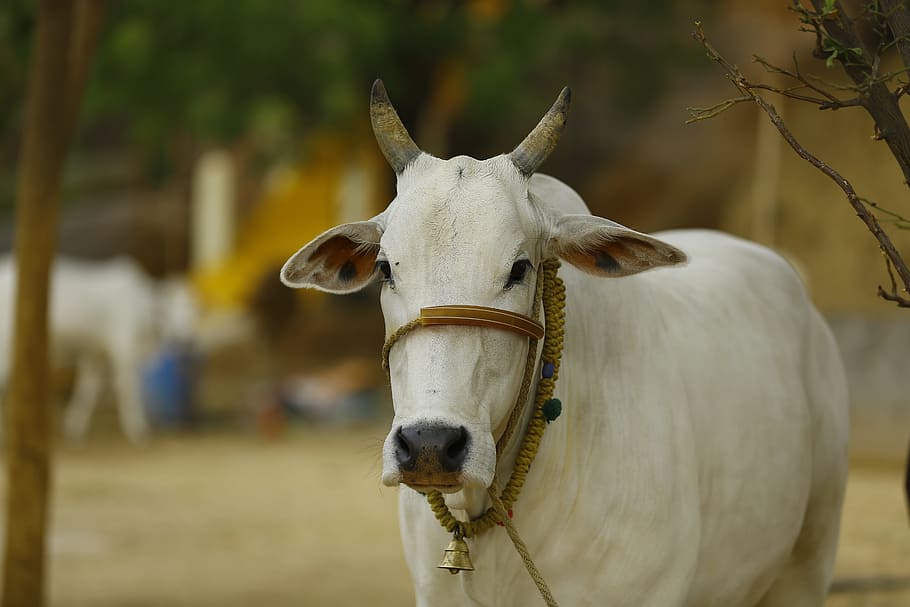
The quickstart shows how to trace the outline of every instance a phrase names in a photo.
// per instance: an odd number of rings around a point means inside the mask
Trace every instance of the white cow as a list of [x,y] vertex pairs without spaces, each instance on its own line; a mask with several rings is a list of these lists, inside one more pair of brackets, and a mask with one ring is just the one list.
[[[556,394],[564,404],[564,414],[549,425],[514,511],[514,523],[557,601],[564,606],[819,607],[824,603],[835,555],[847,465],[847,394],[842,365],[832,336],[792,268],[775,253],[754,244],[711,231],[675,231],[649,236],[590,214],[582,199],[564,183],[534,172],[556,144],[569,105],[567,89],[533,132],[511,154],[480,161],[462,155],[445,161],[421,152],[409,137],[377,80],[372,99],[373,131],[398,177],[396,199],[375,219],[334,227],[303,247],[281,270],[287,285],[347,294],[382,279],[381,302],[389,335],[416,317],[423,306],[473,304],[530,315],[540,262],[553,256],[566,261],[559,273],[567,287],[564,354]],[[477,326],[420,327],[397,340],[389,357],[395,417],[383,450],[383,483],[400,488],[400,527],[419,606],[527,606],[541,601],[505,531],[497,527],[468,540],[476,571],[454,576],[436,568],[450,535],[440,527],[421,493],[438,488],[460,518],[477,517],[491,504],[485,490],[493,478],[507,479],[513,466],[517,439],[497,462],[493,437],[509,412],[523,376],[528,339],[516,333]]]
[[[148,423],[141,395],[141,375],[143,366],[160,343],[190,336],[195,315],[195,308],[187,289],[177,283],[156,284],[131,258],[119,258],[103,262],[80,261],[58,257],[53,264],[49,310],[50,332],[55,358],[71,360],[75,366],[75,382],[64,420],[64,432],[70,439],[81,440],[86,434],[93,412],[101,397],[106,377],[110,376],[117,402],[121,426],[128,439],[140,443],[148,435]],[[16,277],[14,259],[7,257],[0,260],[0,392],[7,386],[11,362],[12,319]]]

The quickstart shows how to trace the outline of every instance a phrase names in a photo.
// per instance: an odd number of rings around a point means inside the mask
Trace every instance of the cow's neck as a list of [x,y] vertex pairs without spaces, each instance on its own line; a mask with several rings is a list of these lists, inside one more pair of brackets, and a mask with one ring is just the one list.
[[511,475],[529,422],[533,412],[541,366],[540,353],[541,347],[538,347],[537,361],[533,373],[534,379],[530,387],[517,429],[503,449],[497,460],[496,476],[500,489]]

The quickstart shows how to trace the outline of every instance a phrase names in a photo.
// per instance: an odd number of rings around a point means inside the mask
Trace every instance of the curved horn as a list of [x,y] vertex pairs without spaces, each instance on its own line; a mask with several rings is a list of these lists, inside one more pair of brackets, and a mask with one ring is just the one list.
[[569,87],[564,87],[554,104],[538,124],[528,135],[509,155],[510,159],[522,174],[528,177],[534,173],[555,148],[565,125],[571,97],[571,93]]
[[372,86],[370,112],[372,125],[375,137],[383,154],[396,173],[400,175],[404,170],[421,152],[408,133],[391,103],[381,79],[377,79]]

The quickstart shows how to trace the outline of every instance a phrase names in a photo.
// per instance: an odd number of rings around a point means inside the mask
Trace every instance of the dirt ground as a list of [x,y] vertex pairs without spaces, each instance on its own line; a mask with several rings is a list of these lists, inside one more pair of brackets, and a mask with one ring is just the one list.
[[[57,492],[52,514],[51,607],[289,606],[366,605],[377,607],[414,604],[399,543],[396,512],[397,491],[380,486],[380,445],[386,429],[373,426],[354,430],[295,430],[277,441],[239,435],[191,435],[158,439],[144,449],[134,449],[113,438],[96,442],[80,450],[66,449],[58,457]],[[837,573],[837,588],[826,607],[894,607],[910,605],[910,531],[900,490],[900,470],[896,465],[857,466],[851,473]]]

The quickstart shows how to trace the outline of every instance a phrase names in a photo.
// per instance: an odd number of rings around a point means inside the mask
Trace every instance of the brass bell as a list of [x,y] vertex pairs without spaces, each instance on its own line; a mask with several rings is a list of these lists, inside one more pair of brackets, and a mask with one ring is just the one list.
[[451,574],[457,574],[461,571],[473,571],[474,568],[470,559],[468,547],[465,541],[457,533],[450,542],[444,553],[444,557],[438,568],[448,569]]

